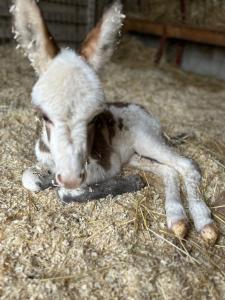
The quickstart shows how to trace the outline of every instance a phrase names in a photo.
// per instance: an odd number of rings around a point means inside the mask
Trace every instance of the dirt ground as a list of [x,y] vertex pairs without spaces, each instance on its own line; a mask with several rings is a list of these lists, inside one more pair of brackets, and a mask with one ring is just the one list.
[[116,197],[112,199],[109,195],[106,199],[80,204],[76,203],[65,206],[58,201],[54,190],[49,190],[36,194],[26,191],[21,184],[21,175],[24,169],[35,162],[34,147],[37,126],[30,102],[30,94],[34,78],[33,72],[26,59],[10,45],[0,47],[0,170],[1,174],[0,193],[0,299],[11,299],[127,299],[225,299],[225,214],[224,210],[225,200],[225,126],[224,118],[225,108],[225,82],[185,73],[165,64],[155,68],[152,63],[153,51],[145,47],[133,39],[124,39],[116,56],[109,65],[102,76],[108,101],[127,101],[140,103],[159,118],[165,131],[175,142],[177,151],[196,160],[199,164],[203,173],[203,178],[201,190],[206,202],[211,206],[214,217],[221,230],[220,239],[213,248],[207,248],[197,234],[190,221],[190,232],[186,240],[178,241],[166,228],[164,209],[164,192],[162,182],[153,175],[139,173],[147,180],[148,186],[140,192]]

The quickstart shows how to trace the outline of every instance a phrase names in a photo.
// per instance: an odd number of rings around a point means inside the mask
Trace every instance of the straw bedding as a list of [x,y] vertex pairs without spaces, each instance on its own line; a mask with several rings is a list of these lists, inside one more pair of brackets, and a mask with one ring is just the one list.
[[[165,131],[181,153],[194,159],[199,163],[203,173],[203,179],[201,189],[206,202],[211,206],[215,219],[220,226],[221,236],[215,247],[207,249],[190,223],[190,233],[187,240],[179,241],[168,231],[165,224],[163,187],[161,180],[152,175],[140,173],[147,181],[147,187],[142,191],[117,197],[113,199],[109,196],[105,199],[81,204],[76,203],[64,206],[58,200],[54,190],[48,190],[38,194],[29,193],[21,187],[21,175],[24,169],[34,163],[34,142],[38,132],[30,102],[30,93],[34,79],[33,72],[25,59],[11,46],[0,46],[0,141],[0,168],[1,174],[0,197],[0,252],[0,299],[166,299],[224,299],[225,291],[225,243],[224,210],[215,207],[225,205],[225,197],[222,193],[225,189],[225,124],[224,120],[225,104],[225,83],[185,73],[164,64],[158,68],[151,64],[153,53],[136,41],[125,39],[113,62],[106,69],[102,77],[108,101],[128,101],[140,103],[159,118]],[[138,171],[124,170],[130,174]]]

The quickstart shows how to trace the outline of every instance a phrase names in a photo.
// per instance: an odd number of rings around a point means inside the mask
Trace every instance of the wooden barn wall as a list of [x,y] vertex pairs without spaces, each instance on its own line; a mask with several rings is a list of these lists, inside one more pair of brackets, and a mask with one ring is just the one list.
[[225,0],[175,0],[171,1],[163,0],[123,0],[126,13],[131,16],[137,16],[147,18],[152,21],[161,22],[179,23],[184,21],[183,18],[183,14],[185,14],[185,23],[191,26],[207,28],[210,29],[225,30]]
[[[72,43],[78,45],[84,38],[86,34],[93,26],[95,22],[95,0],[40,0],[39,3],[41,7],[50,30],[53,35],[58,42],[67,43]],[[0,39],[6,40],[12,38],[11,27],[11,17],[9,13],[10,0],[0,0]]]
[[[124,10],[127,16],[133,16],[147,19],[151,21],[160,22],[179,23],[184,22],[188,25],[217,30],[225,31],[225,0],[175,0],[171,1],[165,0],[122,0],[124,6]],[[108,0],[40,0],[39,3],[42,8],[50,29],[57,41],[64,43],[71,43],[79,45],[89,30],[100,17],[105,7],[112,1]],[[0,0],[0,40],[7,40],[12,37],[11,30],[11,19],[9,13],[9,5],[12,0]],[[181,2],[185,3],[185,21],[182,19]]]
[[[156,22],[183,23],[182,2],[185,7],[185,24],[196,27],[217,30],[225,31],[225,0],[174,0],[170,1],[166,0],[122,0],[124,6],[124,10],[126,15],[131,17],[135,17],[144,18]],[[97,0],[97,12],[98,18],[102,12],[105,5],[111,1],[105,0]]]

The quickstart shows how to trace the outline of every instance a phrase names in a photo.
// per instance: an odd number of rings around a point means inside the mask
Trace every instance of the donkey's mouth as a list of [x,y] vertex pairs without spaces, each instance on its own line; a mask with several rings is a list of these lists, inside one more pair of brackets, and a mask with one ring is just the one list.
[[86,176],[85,175],[85,174],[80,176],[80,178],[65,178],[61,176],[63,175],[57,174],[55,178],[56,181],[59,186],[68,189],[75,189],[80,187],[84,181]]

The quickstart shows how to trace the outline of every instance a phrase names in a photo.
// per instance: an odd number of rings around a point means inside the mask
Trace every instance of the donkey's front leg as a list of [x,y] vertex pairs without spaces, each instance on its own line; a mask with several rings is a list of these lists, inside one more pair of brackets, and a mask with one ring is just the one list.
[[47,188],[51,186],[54,179],[54,163],[48,146],[48,142],[46,136],[46,131],[44,130],[40,138],[37,140],[35,148],[35,152],[38,162],[38,163],[29,168],[23,172],[22,179],[22,183],[25,188],[33,192],[38,192]]
[[39,163],[37,163],[37,164],[27,169],[23,172],[22,179],[22,183],[25,188],[33,192],[38,192],[47,188],[54,185],[54,175],[50,169],[46,166],[43,165]]

